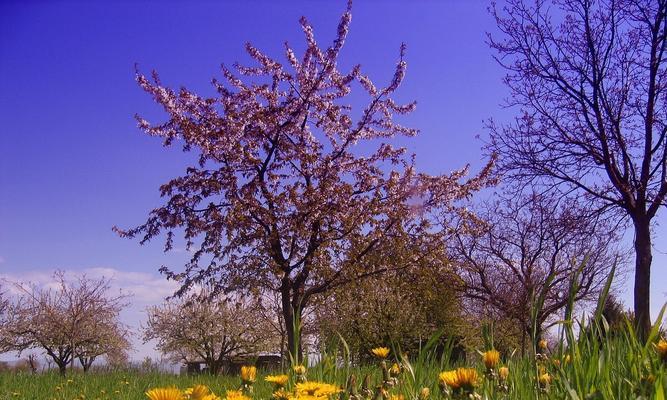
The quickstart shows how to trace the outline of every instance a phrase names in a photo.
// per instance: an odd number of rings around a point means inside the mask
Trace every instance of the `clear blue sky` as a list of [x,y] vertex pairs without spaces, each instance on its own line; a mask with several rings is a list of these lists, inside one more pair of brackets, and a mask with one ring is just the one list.
[[[121,240],[110,230],[113,225],[128,227],[144,221],[148,211],[160,203],[157,186],[183,171],[191,158],[176,147],[164,150],[159,140],[140,133],[132,116],[137,112],[155,121],[162,117],[159,109],[134,82],[134,63],[146,72],[156,68],[166,83],[211,93],[210,78],[219,75],[219,64],[247,60],[242,47],[247,40],[271,55],[282,56],[282,43],[286,40],[300,48],[302,39],[298,18],[305,14],[314,26],[319,43],[328,44],[334,37],[337,21],[346,4],[342,1],[282,1],[196,2],[1,2],[0,7],[0,273],[13,277],[39,277],[57,268],[79,271],[117,271],[124,286],[142,294],[134,307],[152,302],[150,294],[163,293],[156,270],[163,263],[177,268],[187,259],[184,252],[161,254],[162,242],[140,247],[136,241]],[[418,101],[417,111],[403,121],[423,132],[407,144],[417,155],[419,168],[430,173],[448,172],[469,163],[478,168],[483,163],[477,134],[484,136],[483,120],[493,117],[503,121],[509,114],[498,106],[507,92],[501,81],[502,74],[485,42],[485,32],[495,30],[485,1],[421,1],[397,2],[355,1],[351,29],[341,60],[346,65],[361,63],[365,71],[378,82],[389,82],[401,42],[407,42],[408,73],[398,97]],[[657,235],[653,295],[654,312],[665,300],[667,274],[661,269],[667,258],[658,251],[667,251],[663,235]],[[140,318],[137,310],[131,318]]]

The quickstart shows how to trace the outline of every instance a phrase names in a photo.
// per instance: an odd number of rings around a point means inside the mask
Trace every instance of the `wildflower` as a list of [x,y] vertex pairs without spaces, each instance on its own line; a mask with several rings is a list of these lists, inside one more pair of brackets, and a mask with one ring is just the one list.
[[273,384],[277,387],[275,388],[280,388],[284,387],[287,383],[289,379],[290,378],[286,375],[270,375],[265,377],[265,381]]
[[545,387],[549,385],[550,384],[552,380],[551,376],[547,372],[543,373],[538,377],[538,380],[541,386]]
[[297,383],[296,388],[297,397],[304,397],[309,396],[322,398],[326,398],[331,395],[337,394],[342,391],[336,386],[331,384],[319,382],[307,382],[303,383]]
[[295,365],[293,368],[294,373],[298,375],[304,375],[306,371],[306,370],[305,366],[301,365]]
[[296,382],[301,383],[303,383],[307,381],[306,376],[306,367],[302,365],[296,365],[292,368],[296,376]]
[[661,339],[655,346],[657,352],[660,358],[663,362],[667,362],[667,342],[665,339]]
[[543,351],[547,350],[548,346],[547,340],[543,339],[538,342],[538,349],[543,352]]
[[419,395],[419,400],[425,400],[429,399],[430,395],[430,390],[428,387],[424,387],[420,390]]
[[496,350],[491,349],[487,351],[482,354],[483,361],[485,365],[488,370],[491,370],[496,368],[499,362],[500,358],[500,353]]
[[272,394],[272,398],[276,400],[290,400],[291,397],[290,394],[282,388],[277,390]]
[[476,370],[472,368],[457,368],[459,369],[443,372],[439,374],[439,380],[441,384],[445,384],[453,390],[458,391],[456,390],[462,389],[467,392],[473,391],[478,382],[478,374]]
[[239,390],[227,390],[225,399],[228,400],[251,400],[251,398],[245,395]]
[[255,366],[242,366],[241,369],[241,373],[240,373],[242,381],[245,383],[254,383],[256,379],[256,373],[257,371]]
[[509,368],[507,367],[501,367],[498,372],[499,376],[499,378],[503,381],[507,380],[507,379],[509,375]]
[[375,356],[381,359],[384,359],[388,357],[390,351],[389,348],[385,347],[378,347],[371,350],[371,353]]
[[399,364],[397,363],[395,363],[390,367],[389,371],[391,376],[394,377],[398,376],[400,373],[401,372],[401,368]]
[[392,400],[405,400],[404,396],[400,394],[392,394],[389,399]]
[[167,388],[156,388],[152,389],[145,393],[149,400],[184,400],[183,394],[180,390],[175,387],[171,387]]
[[211,393],[208,387],[200,384],[185,390],[184,393],[189,400],[202,400]]

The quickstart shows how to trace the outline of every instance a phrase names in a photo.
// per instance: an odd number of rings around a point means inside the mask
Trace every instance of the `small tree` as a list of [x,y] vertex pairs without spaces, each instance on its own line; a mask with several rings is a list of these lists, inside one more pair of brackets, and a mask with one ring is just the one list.
[[157,340],[156,349],[176,361],[187,361],[203,360],[211,374],[218,374],[225,360],[232,356],[239,356],[255,354],[264,348],[270,337],[270,328],[264,324],[255,302],[238,301],[217,296],[212,297],[206,292],[178,300],[170,300],[161,305],[148,308],[148,321],[143,329],[145,342]]
[[82,276],[71,282],[67,281],[63,272],[59,271],[54,274],[56,288],[41,288],[34,285],[15,284],[20,291],[16,304],[12,306],[7,327],[7,331],[11,349],[19,351],[36,348],[44,350],[59,368],[60,373],[64,375],[68,364],[83,351],[104,344],[110,332],[117,332],[120,336],[127,337],[127,329],[119,322],[119,313],[126,306],[124,294],[110,295],[110,280],[103,278],[96,280]]
[[[357,66],[345,73],[340,71],[338,58],[348,32],[351,17],[350,6],[342,16],[334,43],[326,49],[319,48],[308,20],[301,19],[307,47],[300,58],[289,45],[285,44],[286,66],[247,43],[246,50],[257,66],[237,66],[238,75],[223,66],[224,82],[213,81],[218,96],[207,99],[184,88],[178,91],[167,88],[153,73],[153,81],[139,73],[136,80],[167,112],[169,120],[156,126],[139,117],[139,126],[149,134],[163,138],[165,145],[181,140],[185,150],[197,150],[198,163],[188,168],[185,175],[171,180],[160,188],[167,203],[151,212],[146,223],[130,230],[115,229],[124,237],[140,237],[142,244],[166,232],[165,252],[172,248],[175,232],[184,232],[188,248],[197,247],[182,273],[162,267],[164,274],[181,282],[181,296],[197,283],[215,283],[215,291],[260,288],[279,293],[290,354],[299,363],[298,317],[314,296],[365,277],[405,266],[394,263],[373,264],[377,269],[364,269],[364,258],[375,252],[386,253],[387,238],[403,237],[406,241],[431,236],[437,231],[429,217],[441,210],[453,210],[457,200],[465,199],[486,183],[488,167],[479,177],[465,183],[460,182],[467,170],[436,177],[417,174],[406,149],[393,147],[388,140],[398,135],[413,136],[418,131],[397,124],[392,116],[410,113],[416,104],[398,105],[392,97],[405,77],[404,45],[392,79],[386,87],[377,87]],[[366,105],[356,111],[348,104],[353,86],[369,97]]]
[[442,334],[441,339],[460,336],[462,312],[460,294],[462,287],[460,280],[444,257],[437,259],[430,259],[418,267],[394,271],[345,286],[334,290],[316,304],[316,320],[321,341],[325,344],[332,343],[337,347],[339,343],[339,335],[344,339],[349,349],[352,360],[358,362],[368,361],[372,357],[370,349],[380,346],[397,346],[403,351],[414,354],[438,331]]
[[107,356],[107,362],[111,365],[116,363],[120,360],[127,360],[127,354],[131,348],[128,331],[119,325],[109,325],[101,322],[97,327],[91,328],[100,332],[96,339],[81,344],[76,351],[76,357],[84,371],[87,372],[98,357],[103,356]]
[[532,333],[531,310],[536,307],[535,298],[545,289],[547,294],[543,305],[537,312],[538,329],[567,305],[571,279],[584,261],[585,263],[578,276],[578,289],[575,299],[579,301],[595,298],[606,279],[611,266],[619,261],[613,245],[619,240],[615,230],[601,221],[581,214],[573,202],[544,195],[534,194],[503,199],[486,204],[477,214],[481,220],[474,229],[463,230],[457,233],[451,243],[452,255],[460,266],[460,273],[465,283],[465,295],[475,309],[491,319],[510,319],[520,332],[522,350],[526,348],[526,337]]

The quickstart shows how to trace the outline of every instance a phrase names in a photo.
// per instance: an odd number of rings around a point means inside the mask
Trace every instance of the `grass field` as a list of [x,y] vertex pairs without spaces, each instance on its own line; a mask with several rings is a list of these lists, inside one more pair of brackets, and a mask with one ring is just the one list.
[[[389,399],[418,399],[423,387],[429,387],[432,399],[451,398],[518,399],[664,399],[667,386],[667,357],[662,358],[655,344],[641,345],[630,335],[622,334],[612,339],[594,340],[582,335],[565,353],[557,348],[536,358],[503,357],[499,364],[509,368],[510,374],[504,387],[497,377],[489,377],[481,359],[451,366],[426,351],[413,361],[403,360],[403,369],[395,386],[388,387]],[[237,376],[181,376],[153,373],[148,374],[115,372],[102,374],[94,373],[87,374],[75,373],[62,377],[55,372],[42,374],[18,373],[0,373],[0,400],[32,399],[77,400],[132,400],[147,399],[145,392],[151,388],[175,386],[183,390],[198,384],[206,385],[223,399],[226,390],[238,389],[241,382]],[[360,377],[370,374],[373,388],[383,384],[382,370],[375,364],[361,368],[333,362],[332,356],[307,370],[307,380],[334,383],[343,389],[350,374]],[[481,397],[470,397],[469,393],[445,395],[440,392],[438,373],[462,365],[476,369],[478,377],[474,393]],[[272,388],[259,373],[254,388],[253,399],[271,399]],[[542,380],[544,374],[548,374],[550,383]],[[342,398],[349,398],[344,390]],[[295,386],[292,378],[289,388]],[[390,355],[388,362],[393,363]],[[359,385],[363,378],[358,378]]]
[[[442,343],[436,334],[417,355],[409,359],[401,355],[400,350],[394,348],[389,351],[388,357],[362,367],[349,365],[345,343],[342,339],[337,352],[323,355],[320,362],[307,369],[306,376],[309,382],[328,382],[340,388],[340,398],[344,400],[375,399],[381,400],[421,399],[496,399],[519,400],[529,399],[614,400],[644,399],[665,400],[667,385],[667,341],[659,337],[664,307],[645,342],[638,340],[628,319],[611,330],[601,313],[611,279],[585,327],[568,312],[556,325],[560,327],[558,339],[545,348],[533,334],[533,351],[530,356],[521,357],[515,354],[501,354],[499,359],[484,363],[482,357],[473,354],[465,361],[451,363],[447,345],[434,352],[435,343]],[[147,399],[145,392],[152,388],[174,386],[182,390],[198,384],[206,385],[223,399],[227,390],[239,389],[241,382],[238,376],[181,376],[153,373],[119,372],[99,374],[72,373],[62,377],[56,373],[0,373],[0,400],[132,400]],[[259,372],[251,398],[258,400],[271,399],[273,389]],[[485,351],[493,348],[493,330],[484,330]],[[338,396],[322,397],[302,396],[285,396],[289,399],[328,400]],[[295,377],[291,370],[283,372],[291,376],[286,390],[294,395]],[[353,392],[347,388],[350,376],[357,377]],[[367,375],[369,392],[362,391],[361,383]],[[457,368],[466,368],[460,373],[440,374]],[[399,368],[395,374],[388,372],[395,362]],[[509,373],[504,381],[500,368],[506,368]],[[429,396],[425,396],[424,388],[428,388]]]

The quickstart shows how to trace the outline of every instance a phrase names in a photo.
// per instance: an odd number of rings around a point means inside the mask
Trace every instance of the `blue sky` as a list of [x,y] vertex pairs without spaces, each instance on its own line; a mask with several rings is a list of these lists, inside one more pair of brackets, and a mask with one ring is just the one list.
[[[319,42],[326,45],[333,38],[339,16],[344,9],[344,1],[172,2],[1,2],[0,6],[0,274],[11,278],[45,280],[55,268],[93,275],[113,275],[117,286],[136,292],[134,304],[125,319],[136,326],[146,305],[154,303],[173,288],[155,272],[161,264],[179,268],[188,256],[182,249],[163,255],[160,241],[142,247],[135,241],[121,240],[110,230],[113,225],[128,227],[143,222],[149,210],[160,204],[158,185],[183,172],[192,155],[182,153],[178,147],[164,149],[158,139],[148,137],[138,130],[133,115],[139,113],[151,120],[160,120],[160,110],[134,82],[134,63],[146,72],[156,68],[165,83],[211,93],[210,78],[219,75],[219,64],[246,60],[243,47],[246,40],[268,53],[280,57],[284,40],[300,48],[303,39],[297,19],[303,14],[310,19]],[[398,99],[419,101],[417,111],[402,122],[421,130],[421,135],[405,143],[417,156],[418,168],[429,173],[445,173],[469,163],[476,169],[482,165],[481,141],[475,135],[485,136],[483,121],[491,117],[504,121],[512,114],[499,106],[507,92],[501,81],[503,73],[493,60],[484,36],[495,28],[484,1],[355,1],[351,30],[342,55],[343,66],[361,63],[364,70],[378,82],[389,82],[401,42],[407,42],[408,71]],[[662,234],[657,230],[653,282],[653,314],[665,300],[667,274],[663,270],[667,250]],[[134,357],[152,354],[146,345]]]

